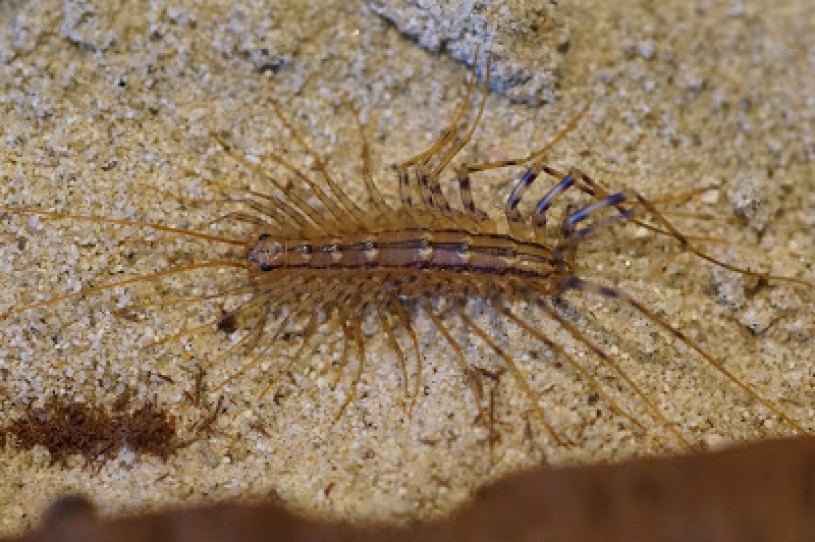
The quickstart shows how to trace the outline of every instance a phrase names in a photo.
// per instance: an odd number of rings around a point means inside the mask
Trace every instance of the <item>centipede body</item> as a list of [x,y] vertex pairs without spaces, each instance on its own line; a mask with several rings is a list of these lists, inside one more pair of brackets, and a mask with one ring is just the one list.
[[[262,310],[252,313],[243,313],[233,334],[228,332],[233,326],[219,317],[221,308],[214,301],[211,307],[199,302],[188,309],[180,305],[161,311],[150,311],[148,318],[140,321],[123,323],[96,308],[136,303],[140,300],[167,301],[181,297],[214,294],[227,285],[217,281],[218,277],[238,276],[239,270],[226,270],[223,274],[201,272],[186,281],[173,280],[125,288],[110,295],[86,298],[54,314],[37,313],[30,328],[47,342],[54,330],[72,339],[73,343],[59,343],[56,359],[61,359],[59,352],[81,355],[99,340],[106,341],[111,336],[127,341],[119,364],[129,368],[122,380],[141,381],[143,393],[157,389],[171,400],[174,393],[181,394],[181,390],[144,380],[144,368],[164,365],[189,367],[215,359],[248,332]],[[389,336],[380,332],[379,314],[370,315],[362,331],[364,348],[369,357],[357,396],[334,429],[327,429],[326,435],[335,435],[347,428],[373,423],[377,429],[392,436],[400,424],[388,426],[382,422],[383,412],[389,412],[409,426],[420,427],[431,414],[433,403],[441,396],[455,396],[459,402],[446,411],[455,419],[444,425],[461,434],[483,430],[472,420],[477,416],[474,395],[479,392],[471,390],[466,373],[435,324],[427,315],[420,303],[404,305],[409,321],[414,325],[421,344],[424,382],[410,419],[403,409],[404,381],[412,387],[417,381],[411,340],[398,323],[399,316],[393,312],[385,315],[395,329],[395,337],[407,360],[407,378],[403,377],[397,356],[389,346]],[[526,330],[515,325],[509,316],[492,311],[488,304],[477,305],[489,296],[475,290],[467,291],[462,287],[461,293],[470,300],[467,315],[482,329],[486,329],[497,346],[519,363],[541,401],[554,428],[570,441],[569,445],[553,447],[563,453],[570,447],[586,450],[592,449],[592,425],[613,425],[622,442],[635,442],[647,449],[656,450],[678,445],[663,424],[657,423],[651,432],[641,432],[621,416],[610,412],[604,398],[594,400],[598,408],[589,408],[589,398],[597,394],[583,377],[549,347],[536,340],[531,342],[532,332],[542,330],[552,334],[551,339],[571,352],[581,347],[561,329],[557,330],[558,322],[541,314],[541,309],[533,303],[526,307],[523,302],[510,308],[532,328]],[[349,326],[348,357],[342,378],[335,389],[333,368],[343,365],[342,324],[336,321],[329,324],[318,324],[311,347],[302,352],[298,361],[278,383],[282,389],[260,401],[257,394],[298,352],[303,337],[308,328],[308,319],[286,331],[279,356],[268,355],[254,365],[252,374],[240,376],[228,384],[228,395],[234,398],[227,406],[237,412],[243,409],[258,411],[266,423],[281,424],[276,429],[306,424],[313,414],[332,420],[348,395],[356,366],[358,333]],[[633,344],[628,342],[627,333],[617,327],[617,318],[626,326],[649,325],[629,309],[617,309],[615,305],[589,297],[588,308],[572,298],[554,299],[566,321],[590,333],[603,352],[622,364],[625,371],[633,375],[645,373],[648,395],[658,395],[663,403],[682,395],[664,389],[676,383],[669,377],[678,367],[687,366],[691,372],[715,383],[704,389],[717,391],[730,402],[737,405],[728,415],[743,411],[743,435],[784,434],[791,430],[777,427],[780,423],[723,381],[711,370],[699,368],[700,360],[689,352],[674,353],[670,340],[656,332]],[[696,340],[710,342],[710,337],[720,332],[738,336],[738,326],[727,325],[733,318],[719,309],[719,320],[699,323],[693,319],[694,307],[685,305],[673,312],[670,305],[662,302],[662,296],[672,292],[675,283],[688,287],[701,297],[711,300],[711,294],[705,291],[704,266],[694,263],[666,238],[648,249],[620,249],[632,231],[610,226],[609,234],[587,251],[585,263],[605,266],[591,278],[615,277],[615,283],[633,295],[641,295],[646,303]],[[60,250],[75,240],[86,251],[97,239],[111,236],[103,249],[122,247],[122,251],[107,266],[88,270],[100,274],[91,280],[86,280],[89,275],[73,271],[73,265],[83,265],[81,256],[70,262],[60,261],[67,274],[56,273],[58,280],[69,280],[58,284],[58,292],[76,291],[81,286],[99,285],[131,274],[150,273],[164,266],[169,267],[202,260],[204,244],[187,243],[145,230],[101,230],[95,226],[86,230],[75,223],[67,245],[56,241],[49,246],[51,256],[60,260]],[[153,171],[147,168],[138,172],[139,180],[153,181],[152,172],[161,171],[163,176],[184,178],[184,172],[172,165],[185,165],[196,172],[188,191],[186,186],[168,185],[165,190],[192,198],[218,197],[206,187],[209,180],[221,182],[240,178],[237,183],[249,182],[258,192],[265,188],[264,181],[248,168],[229,160],[206,133],[210,124],[208,120],[199,120],[199,136],[191,143],[177,135],[170,136],[180,152],[173,153],[166,168],[157,160]],[[530,414],[529,397],[522,393],[515,398],[512,390],[520,391],[511,374],[504,374],[498,389],[498,412],[495,418],[506,433],[505,442],[526,431],[525,416],[529,419],[532,444],[526,450],[533,456],[551,441],[536,416]],[[461,343],[467,363],[479,367],[506,368],[500,357],[457,314],[457,307],[448,305],[430,296],[428,305],[453,338]],[[229,114],[217,115],[221,135],[235,152],[263,162],[264,169],[273,169],[285,180],[286,173],[263,158],[265,149],[275,150],[275,137],[284,131],[278,124],[273,131],[262,128],[260,121],[244,134],[241,122],[230,118]],[[326,254],[342,255],[347,258],[354,254],[364,257],[364,251],[380,251],[379,263],[395,255],[396,248],[388,234],[361,234],[342,230],[331,240],[318,241],[319,236],[310,234],[308,243],[292,243],[292,251],[318,248],[331,248]],[[122,197],[122,208],[113,207],[98,214],[159,222],[169,220],[183,228],[195,227],[203,219],[216,218],[217,211],[199,212],[167,199],[136,210],[129,208],[127,197]],[[499,222],[504,216],[504,207],[514,182],[524,173],[524,166],[499,174],[471,175],[475,203]],[[556,152],[551,162],[564,176],[538,179],[535,185],[537,192],[529,194],[533,204],[566,175],[569,165],[577,164],[612,190],[620,179],[602,174],[603,161],[592,158],[585,160],[570,151],[566,142],[565,159]],[[511,155],[533,150],[551,136],[576,113],[578,107],[572,104],[562,107],[554,120],[547,117],[546,126],[516,134],[507,129],[503,134],[526,139],[522,147],[516,140]],[[713,432],[722,419],[707,418],[704,408],[689,408],[689,417],[682,412],[687,404],[671,404],[665,415],[686,429],[689,436],[698,436]],[[433,251],[434,256],[466,253],[461,233],[451,234],[450,240],[425,238],[415,229],[404,242],[411,254]],[[612,382],[609,393],[627,410],[633,410],[637,418],[653,421],[653,416],[608,367],[604,368],[595,355],[592,367],[598,366],[603,383]],[[398,122],[391,121],[371,129],[374,153],[385,152],[389,160],[397,162],[422,151],[425,146],[415,141],[408,145],[408,135],[401,133],[394,150],[377,148],[383,132],[398,131]],[[290,114],[296,127],[312,142],[317,141],[317,150],[332,156],[330,147],[331,139],[320,136],[322,118],[315,109],[305,119],[284,106],[284,113]],[[443,123],[440,119],[452,113],[464,100],[463,72],[457,72],[457,90],[433,102],[433,106],[446,109],[435,123],[423,126],[433,137],[417,137],[426,144],[436,137]],[[219,321],[194,335],[188,343],[182,342],[169,349],[146,353],[138,365],[131,363],[133,353],[166,336],[209,323],[215,319]],[[351,175],[336,174],[349,190],[349,196],[372,217],[372,201],[366,196],[359,166],[350,166]],[[213,388],[239,369],[246,357],[236,356],[208,369],[209,386]],[[38,237],[67,226],[51,220],[23,221],[13,223],[25,233],[30,223],[35,225],[32,236],[25,234],[29,248],[37,243]],[[387,203],[395,208],[399,205],[398,178],[392,171],[384,170],[377,175],[377,184],[386,194]],[[480,130],[475,137],[475,149],[464,149],[466,161],[479,162],[492,152],[490,146],[501,147],[502,141],[480,139]],[[86,358],[84,375],[74,368],[71,378],[86,383],[100,373],[104,385],[117,379],[110,379],[106,368],[97,366],[92,358]],[[625,271],[625,257],[610,262],[602,254],[619,251],[622,255],[636,253],[630,272]],[[266,229],[249,227],[244,230],[244,241],[255,243],[261,233],[274,233],[272,226]],[[449,184],[449,175],[443,187],[446,196],[461,210],[467,204],[456,201],[456,184]],[[30,290],[13,299],[16,304],[42,299],[44,291],[30,297]],[[353,117],[341,103],[332,102],[346,123],[353,123]],[[805,418],[806,408],[800,407],[801,399],[797,397],[798,404],[784,405],[796,413],[796,419]],[[70,207],[56,207],[59,210],[93,213],[95,208],[80,208],[75,199]],[[54,382],[50,375],[38,381],[33,379],[31,389],[46,393],[41,383]],[[446,441],[431,431],[431,436],[422,436],[423,440],[443,447]],[[140,190],[139,184],[121,180],[122,193]],[[590,122],[579,129],[578,140],[599,127]],[[580,393],[569,397],[563,382],[576,382]],[[352,152],[341,158],[344,163],[359,163],[358,153]],[[312,159],[301,152],[293,154],[299,165]],[[725,351],[716,359],[736,358],[738,351]],[[341,132],[346,139],[359,137],[354,128]],[[665,360],[673,363],[668,367],[669,379],[665,382],[658,381],[666,376],[662,364]],[[766,381],[751,382],[763,391],[772,388]],[[678,192],[677,184],[667,191],[653,190],[647,195]],[[651,257],[659,263],[653,268],[643,264],[642,259]],[[114,179],[127,179],[118,175],[117,167],[113,167],[108,176]],[[221,225],[218,234],[225,235],[235,233],[226,226]],[[478,107],[475,95],[469,104],[469,115]],[[69,324],[76,306],[86,307],[85,311],[77,310],[77,319]],[[212,111],[204,106],[198,113],[202,117],[211,115]],[[554,460],[558,452],[547,449],[544,455]],[[332,173],[339,162],[334,154],[330,165]],[[492,99],[485,110],[488,117],[496,101]],[[43,373],[58,373],[60,368],[43,368]],[[156,239],[151,243],[127,243],[134,240]],[[64,391],[72,393],[74,388],[69,379]],[[199,151],[206,157],[197,163],[194,157]],[[593,353],[583,347],[582,356],[592,357]],[[421,288],[426,292],[433,284],[428,280]],[[274,115],[267,106],[265,113],[267,121]],[[580,202],[585,207],[593,200],[584,197]],[[208,161],[217,163],[217,167],[200,166]],[[655,284],[661,292],[653,293],[648,287]],[[765,421],[776,426],[770,430],[762,425]],[[692,225],[681,230],[698,233]],[[431,228],[435,233],[442,229],[435,223]],[[589,412],[601,410],[603,415],[593,416]],[[107,166],[107,160],[100,156],[99,163]],[[318,178],[318,173],[311,167],[309,173]],[[552,254],[546,254],[543,259],[551,262]],[[325,284],[335,284],[343,279],[338,278]],[[383,402],[379,407],[371,394]],[[780,400],[780,395],[772,394],[773,401]],[[526,218],[534,209],[525,208]],[[638,184],[624,179],[626,186]],[[28,264],[36,272],[37,262]],[[254,384],[260,389],[246,392]],[[89,333],[82,331],[95,327],[96,331]],[[647,233],[635,232],[648,240]],[[573,214],[580,209],[576,207],[568,210]],[[298,234],[292,238],[301,240],[304,236]],[[552,370],[559,363],[563,370]],[[657,442],[650,443],[650,437],[656,437]],[[48,276],[39,278],[47,284]],[[408,388],[408,398],[415,391]],[[349,147],[358,151],[357,143]],[[474,244],[467,240],[467,248]],[[237,306],[224,307],[227,311]],[[655,269],[653,277],[647,274]],[[314,299],[304,298],[307,303]]]

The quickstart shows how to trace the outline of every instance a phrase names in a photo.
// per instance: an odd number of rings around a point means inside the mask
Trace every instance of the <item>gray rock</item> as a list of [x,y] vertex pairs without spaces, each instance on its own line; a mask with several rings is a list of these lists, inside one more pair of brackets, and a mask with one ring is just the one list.
[[478,71],[483,74],[488,50],[495,56],[492,66],[491,89],[505,95],[514,101],[535,105],[553,101],[565,50],[569,47],[570,35],[569,28],[554,3],[546,2],[533,3],[515,0],[504,2],[493,2],[489,0],[460,0],[449,2],[430,0],[367,0],[371,9],[394,24],[403,33],[415,40],[424,48],[433,52],[447,52],[454,58],[471,66],[477,45],[481,49]]

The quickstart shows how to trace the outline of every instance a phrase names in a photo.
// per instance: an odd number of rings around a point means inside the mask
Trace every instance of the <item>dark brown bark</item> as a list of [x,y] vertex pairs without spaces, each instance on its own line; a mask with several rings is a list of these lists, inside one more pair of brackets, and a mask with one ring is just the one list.
[[815,438],[763,442],[709,454],[637,460],[612,466],[592,466],[554,469],[546,468],[514,474],[479,492],[473,501],[446,520],[411,525],[406,527],[362,526],[303,518],[274,504],[258,505],[227,504],[102,521],[93,518],[92,510],[80,501],[64,499],[51,507],[40,530],[20,540],[41,542],[106,541],[204,542],[220,540],[259,541],[263,540],[308,541],[442,541],[643,540],[741,541],[746,540],[815,540]]

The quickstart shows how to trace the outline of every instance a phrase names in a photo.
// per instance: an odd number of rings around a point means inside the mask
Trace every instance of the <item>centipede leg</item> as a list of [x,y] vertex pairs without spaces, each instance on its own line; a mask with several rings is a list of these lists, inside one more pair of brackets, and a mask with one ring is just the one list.
[[399,361],[402,375],[402,379],[404,398],[407,401],[409,397],[409,384],[407,370],[407,360],[406,355],[400,346],[395,336],[390,318],[388,314],[379,307],[377,311],[379,318],[381,327],[385,332],[391,349],[394,353]]
[[561,280],[562,288],[592,292],[608,299],[618,300],[630,306],[663,329],[690,349],[694,351],[727,380],[737,387],[754,401],[762,405],[770,411],[802,434],[807,432],[800,424],[759,393],[750,385],[738,378],[719,361],[681,331],[660,317],[654,312],[626,293],[618,289],[600,285],[572,276]]
[[[578,112],[557,135],[540,149],[525,157],[469,165],[465,164],[457,167],[457,176],[465,210],[475,214],[477,218],[480,213],[475,209],[470,192],[470,175],[473,173],[514,166],[518,166],[531,163],[524,174],[517,181],[505,206],[505,215],[512,234],[519,238],[526,238],[526,233],[523,227],[523,219],[517,208],[524,193],[545,167],[540,159],[557,143],[575,128],[579,121],[588,109],[588,105]],[[566,175],[560,175],[559,178],[563,179]]]
[[[291,203],[304,213],[308,215],[313,222],[326,232],[332,229],[326,219],[322,217],[304,200],[296,194],[289,190],[277,179],[256,165],[250,162],[243,156],[232,149],[228,142],[221,137],[216,130],[211,129],[210,134],[227,154],[249,171],[253,172],[263,178],[287,196]],[[347,231],[352,231],[356,226],[355,222],[348,219],[348,215],[341,210],[333,200],[324,193],[319,185],[288,161],[275,153],[267,153],[270,159],[288,170],[314,190],[315,194],[326,207],[341,227]]]
[[357,226],[364,226],[370,229],[375,226],[369,219],[365,212],[351,200],[333,179],[321,157],[309,146],[300,134],[294,127],[290,120],[283,114],[279,105],[276,101],[270,98],[269,100],[276,115],[288,130],[292,137],[312,158],[330,190],[338,201],[341,208],[353,221]]
[[600,397],[604,399],[615,412],[624,417],[641,430],[645,429],[641,422],[622,408],[605,390],[600,382],[584,367],[560,345],[549,338],[537,329],[533,327],[513,313],[505,304],[496,303],[494,306],[500,313],[504,315],[529,334],[535,337],[553,352],[565,360],[584,378]]
[[356,108],[352,107],[361,141],[361,149],[362,175],[368,194],[378,213],[378,219],[382,221],[385,225],[391,226],[396,225],[392,222],[391,217],[394,211],[387,204],[382,194],[377,187],[371,172],[371,163],[370,148],[366,134],[365,127],[360,119],[359,114]]
[[439,317],[435,314],[427,301],[421,304],[423,310],[428,316],[450,346],[456,355],[456,361],[466,380],[472,394],[477,410],[479,418],[484,419],[484,412],[480,401],[481,393],[480,388],[475,381],[472,375],[472,369],[470,365],[466,360],[463,350],[458,342],[452,336],[449,331]]
[[557,445],[563,445],[564,441],[557,433],[548,420],[546,413],[537,397],[526,378],[511,356],[510,356],[493,341],[491,337],[466,314],[463,310],[459,310],[459,316],[463,322],[478,335],[481,340],[501,358],[515,377],[522,390],[526,394],[541,422],[550,436]]
[[[412,215],[412,207],[423,207],[428,210],[431,217],[435,216],[434,194],[439,203],[447,203],[440,188],[434,189],[431,184],[438,185],[438,175],[433,176],[428,169],[428,162],[454,139],[459,130],[459,124],[466,111],[476,83],[475,70],[477,64],[474,60],[471,77],[463,101],[454,114],[448,126],[431,146],[421,153],[408,159],[396,166],[399,183],[399,192],[403,208],[407,214]],[[414,185],[411,179],[411,169],[415,165],[415,189],[420,197],[416,203],[413,199]],[[414,223],[421,223],[421,218],[411,217]],[[475,54],[477,60],[478,49]]]
[[411,341],[416,357],[416,380],[414,386],[414,390],[409,410],[411,411],[418,397],[421,385],[423,364],[422,363],[422,356],[418,338],[400,301],[396,295],[391,294],[389,307],[391,307],[408,335]]
[[[633,196],[634,202],[629,198],[622,198],[612,203],[620,213],[621,218],[662,235],[672,237],[678,241],[683,249],[697,257],[718,266],[744,275],[753,276],[761,279],[785,282],[802,286],[810,290],[815,290],[815,282],[797,278],[761,272],[757,272],[735,265],[730,264],[705,252],[692,243],[689,236],[682,234],[656,207],[653,202],[647,199],[634,190],[629,189],[625,191]],[[584,183],[580,188],[585,192],[600,201],[607,201],[615,196],[607,191],[596,181],[582,171],[575,169],[572,174]],[[664,229],[659,228],[638,219],[632,207],[625,205],[632,203],[642,208],[661,225]],[[556,176],[563,174],[553,168],[545,167],[546,172]]]
[[317,325],[317,317],[318,313],[315,309],[310,315],[302,336],[300,346],[284,367],[272,381],[271,380],[259,395],[261,398],[265,396],[271,388],[275,386],[283,376],[287,374],[292,367],[299,361],[302,354],[316,331]]
[[361,324],[362,314],[356,314],[350,331],[344,326],[344,331],[351,333],[353,339],[356,345],[357,353],[359,360],[358,369],[355,375],[348,395],[344,401],[334,420],[334,424],[339,421],[349,405],[356,396],[357,389],[361,380],[363,374],[366,358],[365,342],[362,336]]
[[602,360],[605,364],[613,369],[618,374],[643,402],[651,413],[668,429],[682,446],[688,449],[695,449],[676,428],[674,422],[669,421],[654,403],[620,366],[614,359],[603,351],[571,323],[566,320],[552,307],[548,301],[538,300],[537,304],[551,317],[557,321],[563,329],[579,342],[584,345]]
[[460,166],[455,169],[457,182],[461,201],[465,216],[469,218],[472,222],[472,227],[478,231],[494,233],[497,231],[497,225],[494,221],[490,219],[488,214],[476,206],[472,194],[471,181],[468,169],[464,166]]

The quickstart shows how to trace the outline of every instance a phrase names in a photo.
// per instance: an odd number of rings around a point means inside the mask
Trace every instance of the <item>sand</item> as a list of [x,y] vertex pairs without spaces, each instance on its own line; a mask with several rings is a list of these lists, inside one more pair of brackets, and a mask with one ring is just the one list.
[[[133,5],[106,7],[74,2],[5,3],[0,48],[1,201],[7,205],[154,222],[190,229],[218,215],[223,206],[180,204],[154,188],[188,198],[218,198],[213,182],[262,189],[267,180],[244,171],[208,135],[216,127],[238,151],[282,180],[288,175],[268,160],[271,152],[283,153],[306,169],[311,162],[277,122],[267,98],[277,99],[353,198],[363,201],[359,138],[350,103],[368,120],[376,178],[391,201],[398,196],[392,165],[421,151],[437,136],[463,97],[468,68],[459,62],[467,45],[495,46],[500,83],[488,97],[483,123],[458,160],[472,162],[522,156],[545,143],[588,102],[592,107],[578,128],[551,153],[548,162],[562,170],[576,165],[612,189],[631,187],[653,198],[703,187],[706,192],[677,208],[736,220],[675,220],[685,232],[719,239],[705,244],[714,255],[755,268],[813,280],[812,224],[815,220],[815,76],[812,38],[815,15],[809,2],[696,3],[615,6],[587,0],[532,10],[524,3],[476,3],[476,16],[501,23],[495,32],[462,16],[463,5],[422,3],[424,13],[371,1],[392,23],[371,12],[366,4],[325,0],[318,3]],[[112,461],[88,465],[77,455],[65,465],[53,464],[46,449],[21,450],[8,437],[0,464],[0,534],[14,534],[30,529],[47,503],[64,492],[87,493],[106,515],[205,501],[274,498],[306,513],[357,520],[399,521],[445,515],[489,480],[543,460],[554,464],[607,461],[683,449],[618,377],[538,311],[518,305],[515,311],[577,356],[620,404],[646,425],[641,431],[615,414],[574,369],[509,323],[476,306],[470,308],[503,348],[513,353],[551,423],[569,444],[558,446],[533,414],[529,398],[508,371],[494,385],[484,377],[485,394],[495,388],[494,430],[475,422],[477,410],[453,355],[425,316],[414,315],[425,353],[423,391],[410,417],[404,407],[401,372],[384,336],[366,325],[368,364],[355,401],[338,423],[333,420],[349,389],[349,374],[335,390],[333,364],[343,351],[337,328],[324,326],[273,396],[258,397],[277,368],[298,350],[296,333],[254,371],[225,387],[221,412],[206,434],[165,461],[124,448]],[[187,348],[146,349],[150,342],[217,317],[218,303],[145,310],[142,319],[115,310],[126,305],[202,294],[236,276],[227,270],[183,276],[70,301],[6,318],[0,325],[0,424],[23,415],[26,405],[42,407],[50,395],[111,407],[125,389],[134,389],[134,401],[154,401],[175,415],[184,435],[216,406],[214,386],[239,366],[240,358],[216,359],[239,336],[206,330],[192,336]],[[631,226],[601,236],[580,253],[582,276],[624,289],[687,334],[807,428],[815,427],[812,379],[815,319],[811,290],[741,278],[682,254],[677,243]],[[562,311],[622,366],[690,440],[715,447],[730,441],[794,433],[743,395],[687,348],[678,346],[636,314],[602,298],[574,293],[562,300]],[[175,240],[145,230],[0,213],[0,310],[194,260],[214,259],[229,248]],[[473,189],[480,206],[498,218],[518,170],[475,176]],[[472,363],[496,372],[501,360],[452,316],[446,320]],[[207,367],[203,405],[189,404],[199,366]],[[219,228],[224,235],[241,233],[227,223]],[[544,32],[549,22],[558,30],[557,40]]]

